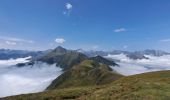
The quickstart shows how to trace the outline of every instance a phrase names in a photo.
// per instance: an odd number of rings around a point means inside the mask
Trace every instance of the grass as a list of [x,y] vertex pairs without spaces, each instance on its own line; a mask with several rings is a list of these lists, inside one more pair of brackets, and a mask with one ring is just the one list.
[[25,94],[18,96],[13,96],[1,99],[4,100],[56,100],[67,99],[72,100],[70,99],[75,99],[80,98],[81,95],[86,95],[91,93],[91,91],[94,91],[96,89],[94,85],[94,87],[80,87],[74,88],[60,89],[47,91],[40,93],[29,94]]
[[169,100],[170,98],[170,71],[160,71],[162,72],[157,72],[147,73],[136,75],[131,76],[122,78],[114,82],[108,86],[104,89],[101,89],[92,94],[94,96],[92,96],[88,98],[93,99],[97,98],[105,100],[107,97],[107,99],[126,100],[145,100],[143,99],[150,100]]

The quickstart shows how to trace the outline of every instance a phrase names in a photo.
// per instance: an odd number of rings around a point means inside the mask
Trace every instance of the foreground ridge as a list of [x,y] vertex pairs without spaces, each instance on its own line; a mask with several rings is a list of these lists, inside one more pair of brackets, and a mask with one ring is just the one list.
[[77,87],[73,87],[65,89],[59,89],[51,90],[40,93],[30,94],[25,95],[13,96],[0,99],[2,100],[19,100],[17,99],[24,100],[54,100],[69,99],[88,100],[126,100],[137,100],[135,99],[142,100],[146,99],[149,100],[166,100],[170,99],[170,82],[169,84],[170,76],[170,71],[158,71],[160,72],[155,72],[145,73],[137,75],[130,76],[124,77],[116,81],[109,84],[98,86]]

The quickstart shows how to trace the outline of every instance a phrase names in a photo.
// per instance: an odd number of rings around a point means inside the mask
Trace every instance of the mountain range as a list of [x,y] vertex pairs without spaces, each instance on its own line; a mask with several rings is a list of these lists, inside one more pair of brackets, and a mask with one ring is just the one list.
[[148,59],[144,56],[147,55],[158,56],[169,55],[170,53],[160,50],[150,50],[150,49],[142,51],[136,51],[132,52],[119,50],[107,51],[92,51],[94,50],[90,51],[85,51],[81,49],[79,49],[75,51],[80,52],[90,57],[93,57],[98,55],[102,56],[106,56],[110,54],[111,55],[125,54],[125,55],[131,59]]
[[51,51],[52,50],[40,51],[34,51],[20,50],[16,50],[4,49],[0,49],[0,60],[5,60],[13,58],[14,59],[18,58],[22,58],[30,56],[33,58],[38,58],[36,57],[42,56]]
[[[94,51],[72,50],[68,50],[58,45],[55,49],[44,52],[43,51],[39,52],[34,52],[33,59],[29,62],[21,64],[17,64],[18,67],[23,67],[26,65],[34,65],[34,62],[43,62],[49,64],[54,64],[58,67],[62,67],[64,73],[52,81],[52,83],[48,86],[44,92],[40,93],[22,95],[3,98],[1,100],[59,100],[63,99],[63,100],[67,99],[92,100],[107,100],[111,99],[116,100],[114,99],[125,100],[132,100],[138,98],[142,100],[145,99],[154,100],[165,99],[170,98],[169,94],[168,89],[170,89],[169,84],[169,80],[168,82],[170,76],[169,71],[153,72],[144,74],[129,76],[124,76],[112,69],[111,67],[118,66],[119,68],[119,64],[118,64],[112,60],[103,57],[109,54],[115,55],[122,54],[126,54],[126,56],[132,59],[149,59],[144,55],[150,55],[157,56],[168,55],[169,53],[163,51],[149,50],[133,52],[121,51],[103,52],[105,51]],[[25,55],[32,52],[21,51],[24,53],[17,53],[20,51],[15,51],[18,55],[21,54]],[[9,51],[5,53],[9,54],[7,53],[11,50],[6,50]]]
[[82,53],[74,51],[75,50],[68,50],[60,46],[58,46],[58,47],[44,55],[36,59],[29,61],[31,62],[18,64],[16,66],[23,67],[26,65],[33,65],[35,61],[36,62],[42,62],[50,64],[56,64],[56,66],[58,66],[63,69],[64,73],[53,81],[52,84],[46,89],[54,89],[60,87],[78,86],[96,85],[112,82],[112,81],[117,79],[123,76],[113,71],[112,70],[109,66],[119,66],[115,62],[108,59],[101,57],[103,56],[89,57],[87,56]]
[[[160,50],[153,50],[149,49],[142,51],[134,51],[134,52],[118,50],[108,51],[98,51],[90,50],[92,51],[87,51],[80,49],[76,49],[78,50],[69,50],[73,52],[74,51],[78,53],[81,53],[89,57],[102,56],[106,56],[110,54],[111,55],[125,54],[128,57],[132,59],[146,59],[148,58],[144,56],[146,55],[158,56],[169,55],[170,53],[168,52],[167,52]],[[52,51],[52,49],[47,50],[43,51],[34,51],[22,50],[18,50],[4,49],[0,49],[0,60],[6,60],[11,58],[15,59],[17,58],[21,58],[31,56],[34,58],[39,58],[44,55]],[[55,51],[58,52],[66,52],[66,48],[64,51],[64,48],[60,46],[56,48],[61,51]]]

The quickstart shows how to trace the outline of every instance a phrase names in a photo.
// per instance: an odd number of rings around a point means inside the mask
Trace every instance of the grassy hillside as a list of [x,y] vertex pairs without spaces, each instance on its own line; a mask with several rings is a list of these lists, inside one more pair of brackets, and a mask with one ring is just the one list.
[[119,79],[119,78],[123,77],[122,75],[115,73],[110,69],[107,65],[99,63],[95,61],[91,60],[85,60],[79,64],[74,66],[69,70],[68,70],[60,76],[55,80],[52,83],[48,88],[48,89],[63,88],[74,87],[81,86],[98,85],[110,83],[115,80]]
[[94,99],[99,98],[104,100],[105,99],[109,99],[132,100],[169,100],[170,98],[170,71],[158,71],[160,72],[155,72],[147,73],[136,75],[131,76],[122,78],[114,82],[105,88],[103,88],[94,92],[90,95],[87,97],[90,99]]
[[136,75],[125,77],[122,78],[110,84],[98,86],[82,87],[71,88],[63,89],[59,89],[47,91],[42,93],[38,93],[25,95],[16,96],[4,98],[1,100],[55,100],[68,99],[91,100],[169,100],[170,98],[170,71],[161,71],[159,72],[155,72],[147,73]]

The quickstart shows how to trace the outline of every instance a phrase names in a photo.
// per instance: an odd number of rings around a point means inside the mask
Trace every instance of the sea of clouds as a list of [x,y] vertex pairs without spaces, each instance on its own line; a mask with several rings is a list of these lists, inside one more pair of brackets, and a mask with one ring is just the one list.
[[119,66],[110,67],[119,73],[123,74],[124,75],[128,75],[126,76],[131,75],[138,74],[148,72],[157,71],[166,70],[170,70],[170,55],[166,55],[157,57],[157,56],[146,55],[144,56],[150,59],[139,59],[135,60],[131,59],[124,54],[121,54],[117,55],[110,55],[106,56],[106,58],[110,58],[114,60]]
[[[49,65],[45,63],[40,62],[36,62],[32,67],[32,65],[21,67],[14,66],[17,65],[15,64],[29,62],[30,57],[25,57],[27,58],[23,58],[4,60],[0,60],[0,97],[22,94],[40,92],[44,90],[50,85],[53,80],[63,73],[61,68],[54,65]],[[117,55],[110,55],[106,56],[106,58],[110,58],[114,60],[120,66],[114,66],[110,67],[112,68],[119,73],[123,74],[124,75],[132,75],[137,74],[154,71],[169,70],[170,70],[170,55],[166,55],[158,57],[149,55],[145,55],[145,56],[150,59],[140,59],[134,60],[129,58],[124,54],[121,54]]]
[[62,74],[62,69],[60,68],[55,66],[55,64],[53,65],[49,65],[45,63],[40,62],[36,62],[33,66],[16,67],[15,65],[19,63],[23,63],[28,62],[30,61],[28,59],[31,57],[25,57],[27,58],[22,58],[6,60],[0,60],[0,97],[2,97],[14,95],[30,93],[40,92],[44,90],[50,85],[52,81],[60,75]]

